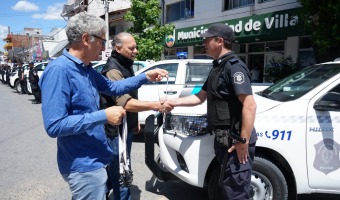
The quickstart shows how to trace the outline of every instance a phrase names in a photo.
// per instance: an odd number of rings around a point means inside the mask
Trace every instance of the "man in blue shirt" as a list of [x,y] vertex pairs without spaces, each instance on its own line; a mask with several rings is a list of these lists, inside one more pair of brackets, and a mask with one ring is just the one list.
[[112,96],[118,96],[139,88],[140,86],[148,81],[158,81],[167,75],[167,71],[159,69],[149,71],[137,76],[119,81],[114,82],[104,77],[93,69],[90,61],[97,59],[101,51],[105,50],[105,39],[106,28],[104,20],[98,17],[82,12],[70,18],[66,32],[70,47],[69,51],[65,49],[60,57],[48,64],[39,82],[42,94],[42,110],[44,125],[48,135],[53,138],[57,137],[57,145],[58,149],[57,156],[59,170],[63,177],[68,183],[72,194],[72,199],[105,199],[107,174],[104,167],[111,161],[113,155],[112,150],[108,145],[103,124],[108,123],[114,125],[119,125],[126,112],[121,106],[113,106],[100,111],[99,106],[99,92]]

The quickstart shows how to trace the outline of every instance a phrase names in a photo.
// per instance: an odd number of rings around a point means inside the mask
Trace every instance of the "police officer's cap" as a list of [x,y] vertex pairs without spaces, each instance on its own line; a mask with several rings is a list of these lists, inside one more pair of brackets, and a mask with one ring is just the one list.
[[228,42],[233,42],[234,40],[234,33],[232,29],[228,26],[222,23],[218,23],[210,26],[206,32],[200,34],[200,37],[206,38],[211,37],[221,37],[225,40],[230,41]]
[[30,63],[29,61],[29,64],[33,64],[35,63],[31,61]]

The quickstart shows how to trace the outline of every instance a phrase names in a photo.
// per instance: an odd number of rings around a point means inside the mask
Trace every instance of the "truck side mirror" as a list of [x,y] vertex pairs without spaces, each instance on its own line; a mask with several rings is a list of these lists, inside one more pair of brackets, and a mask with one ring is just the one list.
[[334,92],[330,92],[326,94],[317,101],[315,103],[313,107],[315,110],[324,111],[340,111],[340,93]]

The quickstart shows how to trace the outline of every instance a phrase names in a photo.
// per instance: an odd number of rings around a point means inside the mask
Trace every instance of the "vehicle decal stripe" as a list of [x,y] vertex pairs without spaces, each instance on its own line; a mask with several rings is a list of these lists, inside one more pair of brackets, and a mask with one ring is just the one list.
[[201,90],[202,86],[200,85],[198,86],[194,86],[193,90],[192,90],[191,94],[196,94]]
[[184,87],[181,92],[179,96],[179,97],[183,97],[198,93],[201,89],[202,85],[194,85],[196,86],[192,86]]
[[279,123],[277,122],[284,123],[304,123],[308,121],[308,123],[340,123],[340,116],[332,116],[334,117],[328,116],[317,116],[319,117],[313,116],[307,116],[307,118],[304,116],[291,116],[293,115],[287,116],[284,115],[280,116],[271,116],[267,115],[267,116],[256,115],[256,123],[272,123],[274,122]]

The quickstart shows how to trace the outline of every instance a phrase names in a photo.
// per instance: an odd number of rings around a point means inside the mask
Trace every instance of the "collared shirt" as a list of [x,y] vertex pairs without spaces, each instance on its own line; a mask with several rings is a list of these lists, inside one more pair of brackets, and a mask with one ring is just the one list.
[[108,122],[104,110],[99,110],[99,92],[112,96],[117,96],[139,88],[143,84],[147,82],[146,74],[142,74],[131,78],[113,82],[96,72],[91,65],[87,66],[79,59],[69,54],[67,50],[64,50],[62,55],[55,60],[49,63],[40,79],[39,83],[42,93],[42,110],[44,125],[48,135],[53,138],[57,137],[57,142],[58,152],[57,154],[58,166],[61,173],[84,172],[95,170],[100,168],[109,163],[112,159],[112,151],[107,142],[103,124]]

